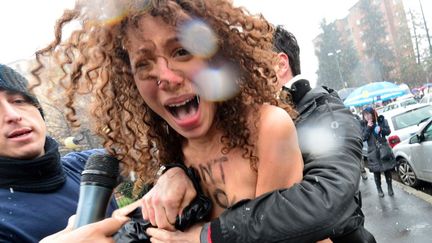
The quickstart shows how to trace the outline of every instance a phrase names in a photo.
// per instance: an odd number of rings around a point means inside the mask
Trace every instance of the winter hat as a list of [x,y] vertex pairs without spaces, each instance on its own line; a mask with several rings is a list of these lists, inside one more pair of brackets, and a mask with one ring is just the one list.
[[371,107],[366,107],[365,109],[364,107],[364,112],[367,112],[371,114],[374,114],[374,109]]
[[34,106],[38,108],[42,116],[43,118],[44,116],[43,111],[41,106],[38,100],[28,89],[28,82],[26,78],[25,78],[20,74],[11,68],[5,65],[1,64],[0,65],[0,90],[10,91],[17,92],[23,95],[30,100],[30,101]]

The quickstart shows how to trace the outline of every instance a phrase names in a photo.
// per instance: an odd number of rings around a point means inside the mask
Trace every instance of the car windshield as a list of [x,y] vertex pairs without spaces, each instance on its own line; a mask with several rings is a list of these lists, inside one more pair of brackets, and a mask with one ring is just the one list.
[[394,129],[397,130],[416,125],[423,120],[432,116],[432,106],[424,106],[426,107],[422,107],[415,109],[413,109],[395,116],[392,119],[394,125]]

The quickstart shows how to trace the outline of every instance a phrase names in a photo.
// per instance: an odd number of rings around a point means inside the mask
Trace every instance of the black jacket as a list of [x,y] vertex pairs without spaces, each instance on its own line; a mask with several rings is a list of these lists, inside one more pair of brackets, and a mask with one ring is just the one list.
[[307,93],[297,104],[297,109],[300,114],[296,122],[300,146],[305,164],[303,180],[290,188],[268,193],[253,200],[245,200],[238,203],[226,211],[217,219],[211,222],[209,226],[213,243],[222,242],[261,242],[315,242],[329,236],[333,238],[350,232],[363,225],[364,219],[355,196],[358,191],[360,172],[360,164],[362,153],[362,141],[360,127],[358,122],[333,91],[333,95],[326,89],[319,87]]

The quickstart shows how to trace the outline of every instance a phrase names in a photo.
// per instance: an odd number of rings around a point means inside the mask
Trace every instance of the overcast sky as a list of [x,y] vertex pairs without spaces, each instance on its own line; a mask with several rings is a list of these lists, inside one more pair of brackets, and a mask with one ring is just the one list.
[[[53,39],[53,26],[56,20],[62,13],[64,8],[73,7],[74,0],[0,0],[0,63],[8,64],[19,60],[31,58],[34,52],[39,48],[43,47]],[[302,71],[314,78],[317,67],[317,60],[314,54],[314,49],[312,41],[320,32],[319,27],[320,22],[324,17],[329,21],[345,17],[350,9],[358,0],[244,0],[234,0],[235,4],[245,6],[253,13],[261,12],[272,24],[282,24],[297,37],[301,48],[301,53]],[[432,0],[422,0],[423,7],[425,11],[427,19],[430,24],[429,28],[432,29]],[[418,0],[404,0],[406,10],[409,8],[419,9]]]
[[[329,22],[346,17],[349,10],[359,0],[234,0],[235,4],[246,6],[251,12],[258,13],[262,13],[268,20],[274,24],[279,24],[283,25],[291,32],[295,35],[299,43],[300,50],[302,72],[312,79],[316,79],[316,72],[318,68],[318,61],[314,53],[314,48],[312,40],[320,33],[320,23],[324,17]],[[429,25],[430,34],[432,34],[432,0],[421,0]],[[403,0],[404,4],[405,10],[412,9],[420,11],[419,0]]]

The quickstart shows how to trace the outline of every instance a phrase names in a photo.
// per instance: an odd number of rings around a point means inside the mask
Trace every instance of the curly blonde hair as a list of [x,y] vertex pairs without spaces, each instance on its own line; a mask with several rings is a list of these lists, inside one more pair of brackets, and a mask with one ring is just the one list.
[[[133,6],[128,8],[117,22],[100,23],[82,13],[83,6],[79,4],[72,10],[66,10],[55,26],[55,40],[47,47],[37,52],[37,60],[39,64],[32,72],[41,83],[41,74],[49,68],[43,63],[46,56],[55,58],[55,62],[64,75],[54,82],[62,86],[66,94],[66,106],[68,110],[68,118],[73,124],[77,124],[75,99],[82,93],[92,92],[94,99],[95,132],[103,138],[105,148],[123,162],[124,172],[135,171],[144,183],[153,182],[157,170],[162,163],[181,162],[185,159],[182,152],[183,137],[167,125],[165,121],[148,107],[141,97],[135,85],[128,54],[123,46],[126,38],[126,28],[130,25],[136,25],[139,17],[144,15],[161,16],[168,24],[176,26],[185,14],[204,20],[211,27],[218,38],[219,49],[217,55],[224,57],[228,61],[236,64],[240,72],[238,83],[241,91],[234,98],[217,103],[216,125],[223,133],[221,140],[223,146],[222,153],[227,153],[234,148],[242,149],[244,158],[250,159],[252,169],[256,167],[258,159],[248,126],[248,110],[253,109],[257,111],[260,104],[267,103],[277,105],[274,88],[269,83],[276,84],[276,74],[273,67],[276,56],[272,51],[273,26],[260,15],[252,15],[243,8],[233,6],[230,0],[151,0],[131,1],[121,0],[121,4]],[[74,20],[81,20],[81,29],[75,30],[67,40],[62,41],[62,34],[65,25]],[[285,108],[293,118],[296,114],[291,105]],[[141,1],[142,7],[136,7]]]

